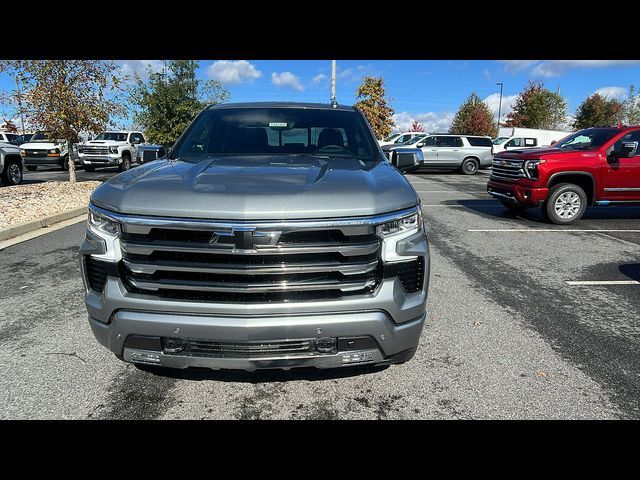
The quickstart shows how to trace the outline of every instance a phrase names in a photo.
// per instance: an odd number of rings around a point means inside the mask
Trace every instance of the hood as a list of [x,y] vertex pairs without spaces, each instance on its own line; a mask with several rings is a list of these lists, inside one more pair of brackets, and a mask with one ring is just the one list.
[[46,142],[31,142],[19,145],[21,149],[26,149],[41,150],[46,149],[65,148],[67,144],[50,142]]
[[99,145],[104,146],[125,144],[129,142],[125,141],[107,140],[92,140],[90,141],[84,142],[83,145]]
[[408,208],[417,204],[418,198],[410,184],[398,170],[386,162],[364,165],[358,160],[346,159],[320,160],[316,158],[299,158],[294,165],[290,157],[266,157],[209,159],[196,163],[173,160],[158,160],[119,174],[104,183],[92,193],[91,202],[107,210],[130,214],[233,220],[266,220],[323,218],[372,215]]
[[18,153],[19,151],[19,147],[13,144],[0,140],[0,150],[5,151],[3,152]]
[[552,156],[552,158],[556,158],[575,157],[576,155],[587,156],[593,156],[598,153],[598,150],[570,150],[551,147],[536,147],[538,148],[514,149],[500,152],[493,156],[496,158],[513,159],[522,160],[539,159],[542,157]]

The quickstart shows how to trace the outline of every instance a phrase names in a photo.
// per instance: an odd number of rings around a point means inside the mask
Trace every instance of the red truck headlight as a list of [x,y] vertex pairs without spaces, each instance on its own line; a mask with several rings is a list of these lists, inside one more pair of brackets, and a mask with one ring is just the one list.
[[545,160],[529,160],[524,162],[524,172],[528,179],[537,180],[539,176],[538,166],[545,163]]

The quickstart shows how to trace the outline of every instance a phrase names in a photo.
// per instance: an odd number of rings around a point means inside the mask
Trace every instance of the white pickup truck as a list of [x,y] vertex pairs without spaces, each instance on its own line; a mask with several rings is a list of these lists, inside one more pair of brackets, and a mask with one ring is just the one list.
[[118,166],[120,171],[128,170],[135,159],[138,145],[146,143],[144,136],[141,132],[135,131],[108,131],[99,134],[95,139],[82,143],[78,149],[78,156],[80,161],[84,167],[85,171],[92,172],[97,167]]
[[0,178],[4,186],[11,186],[16,185],[22,182],[24,166],[24,161],[20,154],[19,148],[11,143],[0,141]]
[[63,139],[55,139],[49,132],[39,131],[34,134],[29,142],[20,145],[20,154],[23,158],[27,170],[34,171],[40,166],[47,165],[57,165],[64,170],[68,170],[69,164],[69,157],[67,149],[67,142]]

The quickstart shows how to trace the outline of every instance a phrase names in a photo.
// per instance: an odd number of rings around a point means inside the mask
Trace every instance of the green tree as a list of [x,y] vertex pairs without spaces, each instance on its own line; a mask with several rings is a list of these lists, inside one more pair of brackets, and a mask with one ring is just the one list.
[[492,114],[486,103],[485,103],[474,91],[462,105],[461,105],[454,118],[451,126],[449,132],[453,134],[480,135],[485,135],[493,137],[497,135],[497,127]]
[[624,104],[616,99],[603,97],[601,94],[595,93],[584,100],[578,108],[572,126],[576,129],[607,126],[617,124],[623,121],[624,113]]
[[74,162],[72,158],[72,146],[83,132],[95,133],[104,129],[116,117],[127,113],[124,107],[121,70],[112,61],[90,60],[9,60],[0,62],[0,71],[6,72],[22,85],[23,93],[21,97],[26,118],[31,126],[49,132],[54,139],[65,139],[67,144],[69,172],[70,183],[76,182]]
[[390,100],[387,96],[384,81],[381,77],[374,77],[368,76],[363,78],[363,82],[356,91],[356,99],[358,99],[354,106],[362,112],[370,123],[376,137],[380,139],[384,138],[390,134],[394,126],[393,116],[395,112],[390,105]]
[[507,116],[506,126],[511,127],[519,127],[545,129],[558,129],[563,127],[567,120],[567,104],[565,99],[560,95],[559,90],[554,93],[544,87],[544,82],[538,81],[530,81],[528,86],[518,95],[513,110]]
[[625,103],[625,109],[626,123],[630,125],[640,125],[640,92],[638,92],[635,86],[631,85],[629,88],[629,94],[627,100],[623,103]]
[[165,62],[165,67],[163,71],[157,72],[148,67],[148,81],[143,81],[138,75],[130,91],[130,101],[135,109],[134,120],[137,124],[142,126],[150,141],[167,146],[172,145],[182,133],[197,114],[208,104],[216,104],[228,101],[230,94],[218,81],[212,80],[204,81],[196,78],[196,71],[198,67],[198,62],[191,60],[171,60]]

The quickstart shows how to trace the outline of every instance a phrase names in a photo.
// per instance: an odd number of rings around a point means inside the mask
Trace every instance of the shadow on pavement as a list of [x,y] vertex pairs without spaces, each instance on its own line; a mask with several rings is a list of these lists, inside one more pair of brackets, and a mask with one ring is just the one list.
[[253,372],[233,370],[213,370],[205,368],[199,368],[175,369],[135,364],[138,369],[158,376],[184,380],[199,381],[204,380],[243,383],[263,383],[297,381],[295,380],[318,381],[351,377],[377,373],[386,370],[390,366],[374,366],[350,367],[321,370],[314,368],[299,368],[288,370],[260,370]]
[[619,266],[619,271],[626,276],[633,280],[640,282],[640,264],[625,264]]

